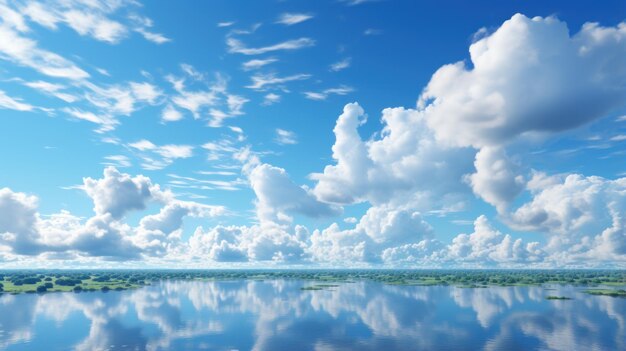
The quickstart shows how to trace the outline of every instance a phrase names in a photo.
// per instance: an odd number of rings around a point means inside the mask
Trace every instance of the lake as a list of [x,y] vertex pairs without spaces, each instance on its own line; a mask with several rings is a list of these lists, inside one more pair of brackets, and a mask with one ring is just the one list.
[[[321,290],[301,290],[317,282],[298,280],[233,280],[229,281],[163,281],[136,290],[100,292],[0,295],[0,349],[15,350],[387,350],[626,350],[626,299],[583,294],[582,287],[567,286],[462,288],[451,286],[398,286],[369,281],[341,283],[336,287],[325,287]],[[546,300],[548,295],[567,296],[573,300]]]

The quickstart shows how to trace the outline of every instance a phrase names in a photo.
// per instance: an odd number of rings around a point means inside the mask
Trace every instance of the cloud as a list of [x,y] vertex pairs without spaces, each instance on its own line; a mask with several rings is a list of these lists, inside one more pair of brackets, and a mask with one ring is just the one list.
[[72,62],[52,52],[40,49],[34,40],[21,36],[11,29],[4,26],[0,26],[0,59],[8,60],[20,65],[29,67],[47,76],[58,78],[63,78],[75,80],[82,79],[89,77],[88,73],[78,67]]
[[232,140],[226,139],[221,140],[212,142],[208,142],[202,145],[202,148],[209,152],[208,159],[211,160],[219,160],[225,158],[225,157],[232,158],[232,155],[240,151],[240,150]]
[[99,125],[98,129],[96,129],[96,133],[103,133],[109,131],[114,130],[119,121],[107,115],[98,115],[92,112],[84,111],[79,109],[73,108],[63,108],[62,111],[77,119],[83,120]]
[[111,225],[110,215],[96,216],[87,221],[84,226],[80,224],[80,219],[66,212],[50,216],[48,219],[42,219],[37,211],[37,201],[36,197],[14,192],[7,188],[0,190],[0,208],[4,216],[10,216],[12,224],[0,215],[0,246],[8,247],[13,253],[20,255],[38,255],[45,252],[58,252],[77,251],[92,256],[138,258],[138,252],[134,246],[122,236],[122,228],[116,225]]
[[367,36],[378,35],[382,34],[382,31],[378,29],[373,28],[369,28],[365,30],[364,30],[363,34]]
[[[128,144],[129,148],[137,150],[141,152],[140,156],[144,162],[140,165],[147,170],[157,170],[165,168],[177,159],[183,159],[192,157],[194,147],[189,145],[184,145],[170,144],[158,146],[148,140],[143,139],[136,142]],[[155,154],[161,157],[158,161],[154,159],[148,154]]]
[[94,201],[94,212],[99,215],[111,215],[113,219],[119,219],[132,210],[142,210],[146,208],[148,202],[157,200],[164,201],[169,195],[161,190],[157,185],[153,185],[149,178],[140,175],[132,178],[129,174],[123,174],[113,167],[107,167],[104,171],[104,177],[101,179],[93,179],[88,177],[83,179],[83,188],[86,193]]
[[[86,81],[82,81],[79,86],[84,89],[82,97],[89,103],[85,108],[71,107],[63,107],[60,110],[75,118],[88,121],[100,125],[95,131],[98,133],[102,133],[114,130],[120,124],[119,117],[124,116],[129,116],[139,108],[148,105],[157,105],[161,104],[163,93],[161,90],[152,84],[145,82],[128,82],[120,84],[101,86]],[[63,87],[52,85],[43,82],[34,82],[36,87],[41,86],[45,89],[49,90],[54,95],[64,94],[57,91]]]
[[353,88],[346,86],[341,86],[339,87],[326,89],[320,92],[304,92],[305,98],[312,100],[324,100],[330,95],[339,95],[341,96],[346,95],[353,91]]
[[248,228],[216,226],[205,233],[201,227],[197,228],[193,235],[189,239],[190,252],[197,257],[206,257],[214,261],[221,262],[231,262],[248,261],[246,249],[242,248],[241,242],[244,232]]
[[22,102],[20,99],[13,98],[7,95],[4,91],[0,90],[0,108],[15,110],[20,111],[32,111],[35,107],[27,103]]
[[[202,190],[215,190],[236,191],[241,189],[241,186],[247,184],[244,180],[237,178],[233,180],[217,180],[199,179],[192,177],[184,176],[173,174],[167,174],[174,180],[169,181],[168,185],[173,188],[193,189]],[[212,175],[203,171],[203,175]],[[213,175],[216,175],[215,171]]]
[[129,144],[130,147],[137,149],[141,151],[153,150],[157,148],[157,146],[151,142],[147,140],[144,139],[139,141]]
[[[228,92],[226,79],[222,76],[217,74],[214,81],[209,83],[209,89],[193,90],[189,89],[185,86],[186,82],[186,78],[181,78],[170,75],[166,77],[178,94],[171,97],[171,104],[191,112],[195,119],[201,119],[202,115],[212,117],[208,119],[208,125],[212,127],[221,127],[224,120],[233,117],[238,116],[243,114],[243,107],[249,100],[242,96],[232,94]],[[201,83],[205,83],[205,75],[197,71],[190,65],[182,64],[181,68],[189,78]],[[179,117],[175,114],[170,114],[170,117]],[[166,107],[166,111],[172,112],[171,110]]]
[[551,176],[536,171],[527,186],[532,198],[508,214],[505,219],[506,223],[518,230],[543,232],[548,234],[550,239],[548,249],[562,253],[563,259],[572,260],[577,257],[598,260],[626,260],[626,224],[622,216],[626,211],[626,178],[610,180],[595,176],[585,177],[578,174],[557,175]]
[[112,2],[92,2],[70,1],[61,2],[53,1],[46,1],[42,2],[29,2],[19,10],[32,21],[51,30],[57,29],[59,23],[63,23],[82,36],[89,36],[97,40],[113,44],[118,43],[128,35],[129,27],[140,34],[146,39],[155,43],[160,44],[170,41],[170,39],[161,34],[150,31],[153,26],[153,22],[150,18],[133,13],[127,16],[128,24],[110,18],[122,9],[141,5],[137,3],[120,1]]
[[200,110],[205,106],[213,106],[217,104],[218,99],[215,92],[211,91],[202,91],[192,92],[182,91],[180,95],[172,97],[172,102],[179,107],[187,110],[191,112],[196,120],[200,118]]
[[183,117],[182,113],[175,108],[170,104],[168,104],[163,110],[161,116],[161,120],[164,122],[174,122],[183,119]]
[[253,33],[257,31],[262,25],[263,24],[259,22],[253,24],[248,28],[250,29],[233,29],[229,31],[228,36],[237,35],[248,35]]
[[134,243],[152,256],[162,256],[168,253],[174,243],[180,244],[180,238],[183,225],[183,220],[185,217],[210,218],[216,217],[225,214],[225,208],[220,206],[212,206],[201,204],[195,202],[177,201],[171,201],[156,214],[143,217],[140,221],[139,226],[136,230],[136,236],[132,238]]
[[258,226],[252,226],[248,232],[249,239],[245,241],[248,256],[250,260],[255,261],[294,262],[303,261],[306,257],[305,248],[303,243],[300,239],[307,234],[302,227],[297,227],[294,234],[289,233],[279,226],[271,224],[265,224]]
[[38,201],[36,197],[27,195],[23,193],[16,193],[7,188],[2,188],[0,191],[0,245],[10,242],[15,252],[21,254],[29,254],[33,252],[37,252],[41,247],[35,243],[37,237],[37,232],[35,226],[37,219],[37,211]]
[[255,193],[257,200],[257,216],[261,221],[277,223],[286,222],[290,222],[292,213],[300,214],[315,218],[319,217],[336,215],[340,213],[340,209],[335,206],[320,202],[311,191],[292,182],[284,169],[265,164],[260,164],[252,169],[248,175],[251,186]]
[[334,63],[330,65],[330,70],[336,72],[343,70],[349,67],[350,67],[351,62],[351,58],[347,58],[340,61]]
[[79,98],[71,94],[60,91],[66,89],[65,85],[53,83],[39,80],[41,81],[23,82],[24,85],[41,92],[51,95],[71,104],[79,99]]
[[523,262],[525,263],[542,261],[547,254],[539,248],[540,244],[536,242],[524,244],[521,239],[514,239],[509,235],[504,235],[498,231],[492,228],[485,216],[479,216],[474,223],[474,232],[470,234],[461,234],[455,237],[447,249],[449,255],[448,259],[455,261],[473,261],[483,265],[506,262]]
[[144,38],[155,43],[160,44],[166,43],[171,41],[172,40],[168,38],[163,35],[164,34],[150,32],[144,29],[139,28],[141,29],[136,29],[136,31],[144,36]]
[[79,34],[84,36],[88,35],[98,40],[110,43],[117,43],[126,35],[127,31],[126,27],[120,23],[109,19],[101,15],[96,13],[73,9],[61,13],[59,20],[64,21],[67,25],[73,29]]
[[229,21],[227,22],[220,22],[216,25],[219,27],[229,27],[236,23],[235,22]]
[[149,28],[153,27],[153,21],[149,18],[137,15],[131,15],[130,18],[132,20],[136,23],[134,30],[142,35],[145,39],[153,42],[157,44],[162,44],[171,41],[171,39],[166,37],[163,34],[151,32]]
[[7,6],[7,5],[4,1],[0,6],[0,17],[2,25],[3,25],[16,30],[20,32],[27,32],[29,29],[26,23],[26,19],[18,12],[14,10]]
[[381,121],[383,128],[378,137],[366,141],[362,140],[357,129],[367,121],[364,110],[355,102],[345,106],[342,114],[337,120],[334,130],[336,141],[332,148],[335,164],[326,166],[322,173],[311,174],[311,178],[317,181],[313,192],[323,201],[345,204],[349,204],[367,201],[373,204],[394,203],[404,206],[416,206],[423,211],[428,211],[439,206],[457,206],[460,200],[459,196],[467,190],[460,180],[473,169],[471,161],[474,154],[470,149],[448,148],[437,143],[432,132],[427,127],[421,114],[415,110],[399,108],[390,108],[383,110]]
[[346,4],[348,6],[355,6],[371,2],[375,2],[380,0],[340,0],[340,2],[342,2]]
[[310,14],[300,13],[284,13],[279,16],[279,17],[276,22],[277,23],[287,25],[289,26],[303,22],[313,18],[314,16]]
[[321,262],[330,262],[342,264],[349,262],[367,262],[372,263],[381,262],[383,253],[388,249],[398,247],[404,244],[421,242],[432,236],[432,227],[426,223],[418,212],[394,209],[386,206],[373,206],[368,209],[366,213],[360,220],[353,229],[340,230],[338,224],[333,224],[322,231],[317,230],[313,232],[309,249],[313,260]]
[[[107,167],[101,179],[84,178],[83,190],[93,199],[95,215],[86,221],[66,211],[42,217],[37,211],[37,197],[14,192],[6,188],[0,190],[0,247],[8,248],[14,254],[33,256],[53,253],[69,259],[82,258],[101,258],[109,260],[140,260],[147,256],[162,256],[178,251],[182,244],[180,237],[184,217],[211,218],[225,214],[224,207],[177,200],[168,192],[164,192],[147,177],[122,174],[112,167]],[[155,202],[163,205],[158,214],[144,216],[135,229],[121,220],[127,212],[144,210],[149,202]]]
[[570,37],[566,24],[552,17],[543,18],[539,17],[529,18],[517,13],[493,33],[470,45],[471,68],[462,61],[443,66],[434,74],[419,99],[418,105],[426,117],[427,122],[439,140],[454,145],[480,147],[503,145],[521,136],[536,133],[553,133],[571,129],[604,116],[622,103],[626,97],[626,61],[621,59],[626,55],[626,24],[621,24],[616,27],[602,27],[595,23],[586,23],[575,36]]
[[151,84],[146,82],[140,83],[134,82],[130,82],[130,87],[134,96],[141,101],[145,101],[151,104],[154,104],[158,98],[162,96],[162,91],[155,86]]
[[282,145],[289,144],[297,144],[297,137],[295,133],[294,132],[281,129],[276,129],[276,135],[275,142]]
[[624,134],[619,134],[621,135],[617,135],[610,138],[610,141],[622,141],[626,140],[626,135]]
[[278,85],[286,83],[292,81],[305,80],[310,78],[312,76],[309,74],[299,74],[288,76],[282,77],[278,77],[273,74],[257,74],[251,77],[252,82],[253,83],[245,87],[256,90],[261,90],[266,89],[270,86]]
[[243,69],[247,71],[250,70],[257,69],[278,61],[278,59],[274,58],[268,58],[266,59],[254,59],[247,61],[242,64]]
[[264,101],[263,99],[262,105],[267,106],[277,103],[280,101],[281,97],[280,95],[273,93],[269,93],[264,96]]
[[269,52],[275,51],[290,50],[295,50],[307,47],[315,46],[315,40],[305,37],[286,41],[272,45],[263,47],[253,48],[248,48],[239,40],[231,37],[227,39],[228,52],[233,53],[238,53],[246,55],[256,55],[263,54]]
[[193,146],[185,145],[164,145],[160,146],[156,152],[166,159],[187,158],[191,157],[193,154]]
[[306,259],[305,244],[300,240],[307,235],[302,227],[297,227],[296,233],[290,234],[279,226],[269,223],[268,224],[249,226],[217,226],[205,232],[199,227],[189,241],[190,250],[193,256],[203,258],[207,257],[215,261],[220,262],[254,261],[259,262],[265,261],[284,262],[298,262]]
[[509,203],[514,200],[519,193],[525,188],[525,181],[523,176],[519,175],[518,167],[508,158],[503,149],[490,147],[483,147],[476,155],[474,165],[476,169],[476,173],[469,175],[464,179],[472,186],[473,191],[487,202],[495,206],[499,212],[503,212]]
[[108,166],[112,166],[118,168],[130,167],[132,164],[130,160],[127,156],[121,155],[109,155],[111,156],[106,156],[104,157],[105,161],[101,164]]
[[[64,23],[81,35],[88,36],[98,40],[110,43],[116,43],[126,36],[127,30],[125,25],[107,17],[126,5],[120,2],[107,4],[96,2],[83,3],[79,2],[47,2],[31,2],[17,6],[15,10],[4,5],[2,6],[3,20],[0,26],[0,58],[10,61],[22,66],[30,67],[49,77],[82,80],[88,78],[89,74],[69,60],[55,53],[39,48],[38,43],[34,40],[24,36],[30,30],[26,18],[49,29],[56,29],[59,23]],[[51,84],[44,87],[47,92],[64,100],[68,101],[73,98],[69,95],[59,93],[49,89],[54,88]],[[144,18],[144,23],[152,22],[148,19]],[[6,20],[10,16],[10,21]]]

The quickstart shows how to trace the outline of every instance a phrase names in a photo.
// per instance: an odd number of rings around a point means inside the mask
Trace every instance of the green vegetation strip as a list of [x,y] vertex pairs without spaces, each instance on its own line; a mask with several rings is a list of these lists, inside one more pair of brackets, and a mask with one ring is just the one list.
[[585,290],[582,292],[593,295],[609,296],[614,297],[626,297],[626,290],[621,289],[617,290],[611,289],[591,289],[589,290]]
[[137,288],[145,285],[145,281],[138,280],[131,277],[121,276],[110,276],[102,274],[89,275],[84,273],[46,274],[33,274],[16,273],[12,274],[3,274],[0,278],[0,292],[13,294],[28,293],[67,292],[124,290]]
[[[367,280],[389,285],[430,286],[440,286],[451,285],[462,288],[479,288],[495,286],[541,286],[545,284],[557,285],[562,284],[597,288],[587,291],[593,295],[624,296],[620,289],[626,285],[626,270],[460,270],[442,269],[438,270],[366,269],[336,270],[326,269],[288,270],[250,269],[246,270],[96,270],[89,271],[51,270],[36,271],[32,270],[0,270],[0,293],[46,292],[61,291],[110,290],[121,290],[137,288],[160,280],[227,280],[250,279],[257,281],[279,279],[293,279],[332,284],[347,283]],[[321,290],[331,286],[315,285],[302,289],[311,290]],[[613,285],[616,289],[603,289]]]
[[304,287],[301,288],[301,290],[309,291],[324,290],[330,288],[337,287],[340,285],[334,284],[315,284],[315,285]]
[[551,296],[553,295],[545,297],[548,300],[571,300],[571,298],[570,297],[560,296]]

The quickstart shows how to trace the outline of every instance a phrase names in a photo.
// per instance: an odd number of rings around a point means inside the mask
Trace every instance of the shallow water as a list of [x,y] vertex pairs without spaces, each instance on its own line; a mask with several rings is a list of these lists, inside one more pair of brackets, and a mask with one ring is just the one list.
[[[555,290],[548,290],[544,287],[498,287],[467,289],[448,286],[393,286],[367,281],[343,283],[336,287],[318,291],[305,291],[300,289],[315,283],[301,280],[171,281],[157,283],[137,290],[107,292],[0,295],[0,349],[17,350],[348,350],[626,350],[626,299],[582,294],[579,287],[555,286]],[[570,296],[573,300],[545,300],[548,295]]]

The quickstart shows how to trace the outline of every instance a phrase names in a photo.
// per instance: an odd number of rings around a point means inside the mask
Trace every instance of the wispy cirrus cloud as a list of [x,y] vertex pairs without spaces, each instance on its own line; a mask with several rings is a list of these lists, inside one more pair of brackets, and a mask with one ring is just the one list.
[[143,16],[136,15],[132,15],[128,17],[134,22],[135,22],[134,29],[137,33],[141,34],[145,39],[157,44],[161,44],[166,43],[171,41],[171,39],[162,34],[151,31],[151,29],[153,26],[153,22],[150,18]]
[[305,80],[311,78],[311,74],[297,74],[288,76],[280,77],[276,76],[273,74],[258,74],[251,77],[252,82],[253,83],[245,87],[256,90],[262,90],[267,87],[281,84],[286,83],[292,81]]
[[247,61],[242,64],[242,68],[247,71],[250,70],[257,69],[278,61],[278,59],[274,58],[268,58],[266,59],[254,59]]
[[277,23],[287,25],[292,25],[304,22],[305,21],[312,19],[314,17],[312,14],[302,13],[282,13],[278,18],[275,23]]
[[13,30],[4,26],[0,26],[0,59],[11,61],[21,66],[29,67],[45,75],[56,78],[64,78],[72,80],[87,79],[90,75],[71,61],[55,53],[39,48],[37,42],[31,39],[22,36]]
[[148,17],[132,13],[124,20],[112,18],[122,10],[132,10],[138,3],[117,1],[111,2],[100,2],[92,1],[88,2],[74,1],[44,1],[42,2],[30,2],[20,8],[21,14],[36,23],[49,29],[57,29],[60,24],[64,24],[82,36],[89,36],[97,40],[112,44],[116,44],[126,37],[132,31],[139,33],[146,39],[158,44],[162,44],[171,40],[163,35],[152,31],[153,21]]
[[58,98],[68,103],[72,103],[78,100],[79,98],[72,94],[66,93],[62,91],[67,88],[64,84],[53,83],[40,80],[38,81],[23,82],[23,85],[27,86],[31,88],[44,93]]
[[267,106],[277,103],[281,100],[281,96],[277,94],[273,93],[269,93],[265,95],[263,100],[262,105]]
[[346,95],[355,90],[351,87],[347,86],[341,86],[339,87],[326,89],[320,92],[311,92],[313,91],[304,92],[305,98],[312,100],[324,100],[330,95]]
[[175,174],[168,174],[168,177],[173,178],[168,183],[169,186],[175,188],[202,190],[217,190],[234,191],[241,190],[247,183],[244,179],[237,178],[230,180],[200,179],[193,177],[183,176]]
[[274,140],[277,144],[284,145],[288,144],[290,145],[297,144],[297,138],[296,134],[292,131],[285,130],[283,129],[278,128],[275,130],[276,136]]
[[345,69],[351,66],[351,58],[346,58],[342,60],[341,60],[330,65],[329,69],[332,71],[337,72]]
[[[194,147],[190,145],[171,144],[163,145],[157,145],[146,139],[142,139],[127,145],[128,149],[139,151],[139,157],[143,160],[141,167],[147,170],[159,170],[165,168],[177,159],[184,159],[192,157]],[[153,158],[156,156],[160,157],[157,159]]]
[[32,111],[35,107],[27,103],[23,102],[19,99],[8,96],[4,91],[0,90],[0,108],[2,108],[20,111]]
[[101,164],[107,166],[111,166],[119,168],[124,168],[132,166],[132,164],[130,160],[127,156],[123,155],[109,155],[111,156],[106,156],[105,155],[104,160]]
[[[225,119],[242,115],[243,113],[243,107],[249,100],[242,96],[234,94],[228,92],[226,78],[216,73],[214,81],[207,81],[204,74],[197,71],[190,65],[184,64],[180,66],[186,76],[182,77],[171,75],[165,76],[177,93],[170,97],[170,102],[162,112],[162,122],[169,122],[176,121],[184,118],[176,107],[189,111],[193,115],[194,119],[204,119],[204,115],[209,117],[207,125],[213,127],[220,127]],[[205,85],[209,85],[208,89],[205,88],[194,90],[186,86],[189,80],[193,83]]]
[[248,47],[241,41],[230,36],[227,40],[228,51],[231,53],[238,53],[246,55],[257,55],[275,51],[290,50],[295,50],[307,47],[315,46],[315,40],[306,37],[290,40],[267,46],[254,48]]
[[355,6],[360,5],[365,3],[381,1],[379,0],[338,0],[348,6]]
[[66,113],[70,116],[77,119],[82,120],[93,123],[98,125],[98,128],[94,131],[97,133],[103,133],[114,130],[119,123],[119,121],[111,116],[107,114],[97,114],[93,112],[82,110],[78,108],[66,107],[61,110]]
[[382,30],[373,28],[369,28],[365,30],[364,30],[363,34],[367,36],[378,35],[382,34]]
[[611,141],[622,141],[626,140],[626,134],[619,134],[621,135],[617,135],[610,138]]

